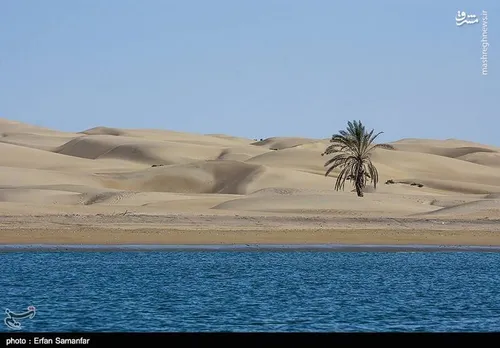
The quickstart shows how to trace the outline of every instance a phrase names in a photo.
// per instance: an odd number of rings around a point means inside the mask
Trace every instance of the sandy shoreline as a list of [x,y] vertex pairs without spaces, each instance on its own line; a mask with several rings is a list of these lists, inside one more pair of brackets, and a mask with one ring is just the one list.
[[356,245],[352,244],[254,244],[210,245],[187,244],[185,245],[137,245],[133,244],[121,245],[95,245],[83,244],[79,245],[69,244],[11,244],[9,245],[0,245],[0,253],[4,252],[147,252],[184,252],[188,251],[197,252],[309,252],[423,252],[500,252],[500,246],[472,246],[468,245],[460,246],[434,245],[366,245],[360,244]]
[[498,232],[477,231],[473,233],[465,231],[441,231],[415,230],[408,232],[389,230],[285,230],[263,231],[248,230],[243,231],[203,230],[192,231],[186,230],[152,229],[141,229],[129,230],[121,229],[81,228],[76,230],[46,229],[41,230],[11,229],[1,231],[0,244],[83,244],[106,245],[148,244],[153,245],[203,244],[207,245],[230,244],[342,244],[399,245],[441,245],[500,246],[500,236]]
[[500,222],[493,220],[478,220],[474,221],[397,218],[347,218],[316,216],[298,216],[294,217],[274,216],[240,216],[178,215],[74,215],[61,215],[33,216],[2,216],[0,224],[0,244],[26,244],[111,245],[240,245],[249,244],[300,245],[337,244],[360,245],[426,245],[469,246],[500,246]]

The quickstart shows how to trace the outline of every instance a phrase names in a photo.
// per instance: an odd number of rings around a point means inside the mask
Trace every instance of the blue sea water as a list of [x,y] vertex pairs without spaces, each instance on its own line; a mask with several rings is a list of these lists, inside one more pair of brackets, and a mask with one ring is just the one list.
[[[264,332],[291,331],[305,332],[428,331],[450,332],[463,331],[500,331],[500,253],[476,252],[330,252],[274,251],[257,252],[247,251],[166,251],[154,252],[117,251],[110,252],[1,252],[0,304],[14,312],[23,312],[30,304],[36,307],[35,318],[20,319],[23,331],[56,331],[61,332],[84,331],[132,331],[136,332],[165,331],[195,332],[200,331]],[[0,331],[10,331],[2,321]]]

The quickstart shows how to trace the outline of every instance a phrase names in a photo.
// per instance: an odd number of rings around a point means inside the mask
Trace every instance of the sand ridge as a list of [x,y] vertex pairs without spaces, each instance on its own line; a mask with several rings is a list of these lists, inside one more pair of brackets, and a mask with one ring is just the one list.
[[230,135],[185,133],[168,130],[124,129],[102,126],[76,132],[63,132],[0,118],[0,216],[18,216],[9,226],[21,228],[23,216],[39,215],[39,220],[51,226],[51,216],[59,214],[149,214],[166,216],[175,212],[189,214],[193,217],[211,215],[216,220],[226,216],[273,216],[289,219],[298,229],[302,223],[294,217],[320,216],[330,219],[340,218],[359,219],[419,217],[433,219],[479,221],[500,219],[500,148],[461,140],[404,139],[392,143],[397,150],[375,150],[372,158],[381,176],[377,189],[368,186],[365,197],[358,198],[348,183],[344,192],[334,192],[335,171],[328,179],[324,175],[324,163],[327,158],[320,156],[328,144],[328,139],[315,139],[296,137],[275,137],[259,140],[234,137]]

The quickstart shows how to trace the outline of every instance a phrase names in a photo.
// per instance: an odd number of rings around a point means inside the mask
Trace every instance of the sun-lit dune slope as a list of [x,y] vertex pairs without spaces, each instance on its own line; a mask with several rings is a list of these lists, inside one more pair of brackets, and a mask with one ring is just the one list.
[[265,147],[272,150],[280,150],[297,146],[313,142],[317,142],[317,139],[304,138],[298,137],[273,137],[265,139],[259,141],[253,142],[252,145]]
[[500,147],[493,146],[474,142],[456,139],[439,140],[433,139],[426,139],[406,138],[396,141],[392,142],[393,145],[406,151],[411,151],[427,153],[431,153],[438,154],[433,151],[443,151],[447,149],[451,150],[459,148],[476,148],[496,151],[500,151]]
[[22,146],[46,150],[50,150],[65,143],[78,135],[79,134],[74,133],[61,132],[45,128],[8,120],[0,118],[0,143],[7,143]]
[[397,196],[389,198],[382,194],[367,195],[364,199],[361,200],[350,192],[328,193],[318,193],[296,192],[292,193],[285,193],[285,194],[274,192],[267,195],[251,195],[246,197],[242,197],[222,203],[214,207],[214,209],[244,211],[253,211],[283,213],[294,214],[333,214],[345,216],[360,216],[368,214],[374,216],[381,215],[387,215],[388,211],[392,215],[405,215],[417,212],[430,212],[437,209],[429,204],[424,204],[420,201],[402,196]]
[[[379,167],[381,181],[385,181],[389,179],[404,180],[414,180],[431,185],[435,182],[442,181],[449,181],[455,184],[459,182],[465,188],[477,185],[496,186],[500,192],[500,171],[496,168],[469,162],[456,158],[420,152],[412,151],[390,150],[378,149],[373,152],[372,159],[375,164]],[[388,170],[382,170],[381,164]],[[454,190],[451,186],[446,189]]]
[[122,161],[108,160],[110,161],[93,161],[85,158],[73,157],[29,147],[4,143],[0,143],[0,166],[15,168],[29,168],[43,170],[66,172],[74,172],[76,175],[84,173],[91,174],[95,171],[123,169],[132,167]]
[[118,137],[141,138],[150,141],[169,141],[173,142],[212,146],[228,147],[233,146],[247,145],[255,141],[249,139],[218,134],[202,134],[179,132],[170,130],[150,129],[129,129],[106,127],[95,127],[78,133],[81,135],[108,135]]
[[487,166],[500,168],[500,152],[477,152],[473,153],[469,153],[456,158],[469,162],[483,165]]
[[62,135],[55,135],[32,133],[13,133],[5,132],[0,135],[0,142],[5,143],[27,147],[49,151],[65,143],[74,138],[74,135],[70,135],[66,134]]
[[46,134],[55,136],[67,134],[63,132],[43,127],[16,121],[3,118],[0,118],[0,132],[3,133],[7,132],[18,133],[31,133]]
[[425,153],[437,155],[446,157],[455,158],[474,163],[497,167],[500,166],[500,148],[461,140],[451,139],[442,141],[438,140],[418,139],[403,139],[392,143],[397,149],[398,149],[403,151]]
[[237,143],[241,143],[243,145],[248,145],[255,142],[255,140],[250,139],[246,138],[233,136],[229,135],[221,134],[205,134],[205,136],[212,138],[217,138]]
[[68,168],[77,170],[80,168],[92,166],[92,161],[87,161],[80,158],[71,158],[50,152],[33,148],[10,144],[11,143],[0,143],[0,165],[6,167],[28,168],[39,169]]
[[452,206],[446,207],[422,214],[420,214],[421,216],[455,218],[475,218],[473,219],[489,218],[500,219],[500,199],[486,199],[463,203]]
[[0,186],[5,187],[17,187],[31,185],[54,185],[58,184],[73,185],[80,185],[92,187],[101,187],[100,181],[92,175],[87,173],[71,172],[65,172],[58,170],[47,170],[28,168],[17,168],[2,166],[0,166]]
[[288,168],[288,169],[314,173],[323,175],[325,173],[324,164],[328,158],[322,157],[320,152],[311,149],[307,149],[296,147],[275,151],[273,151],[264,153],[246,160],[246,163],[259,164],[279,168]]

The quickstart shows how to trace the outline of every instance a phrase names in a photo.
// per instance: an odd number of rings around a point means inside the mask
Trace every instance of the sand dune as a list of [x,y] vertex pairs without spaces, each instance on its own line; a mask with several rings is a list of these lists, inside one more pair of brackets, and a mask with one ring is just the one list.
[[274,137],[270,138],[264,139],[263,140],[252,143],[252,145],[265,147],[272,150],[280,150],[290,148],[309,143],[317,142],[317,139],[313,139],[296,137]]
[[220,148],[215,146],[211,147],[193,144],[181,144],[166,141],[162,142],[136,138],[106,135],[88,135],[90,136],[79,137],[74,139],[54,150],[54,152],[71,156],[93,159],[118,159],[149,164],[165,164],[184,163],[197,159],[215,157],[221,153]]
[[492,200],[481,200],[463,203],[452,206],[442,208],[425,214],[427,216],[453,217],[468,218],[472,218],[476,219],[493,217],[496,218],[500,217],[500,199]]
[[54,136],[58,136],[66,134],[71,134],[69,133],[63,132],[47,128],[16,121],[3,118],[0,118],[0,134],[10,133],[31,134],[45,134]]
[[103,127],[95,127],[78,133],[89,135],[106,135],[117,136],[121,136],[126,134],[126,132],[122,130],[117,128]]
[[265,152],[261,149],[250,147],[243,147],[237,143],[232,147],[223,147],[217,143],[209,145],[201,145],[198,143],[182,143],[166,140],[162,141],[128,136],[98,135],[89,135],[75,138],[53,150],[56,153],[77,157],[92,159],[114,159],[152,165],[157,164],[167,165],[172,164],[184,164],[199,160],[212,159],[233,159],[243,160]]
[[0,142],[10,144],[49,151],[73,139],[75,135],[54,135],[46,134],[24,133],[9,133],[7,132],[2,134],[0,138]]
[[297,148],[293,147],[294,148],[288,148],[278,151],[267,152],[246,160],[246,163],[250,163],[270,166],[280,168],[287,168],[293,170],[297,170],[319,174],[323,175],[325,171],[324,168],[325,158],[321,156],[321,152],[310,149]]
[[25,124],[20,122],[12,121],[0,118],[0,143],[4,143],[45,150],[51,150],[51,149],[61,145],[77,136],[78,134],[61,132],[36,126]]
[[[376,150],[373,154],[372,158],[375,163],[383,164],[398,171],[399,177],[403,172],[407,177],[419,180],[427,180],[431,179],[442,180],[450,180],[456,182],[462,182],[466,186],[469,184],[500,185],[500,173],[498,169],[465,161],[458,159],[434,154],[413,152],[406,151]],[[392,174],[390,170],[384,171],[380,170],[382,179],[388,178]]]
[[236,161],[228,161],[221,160],[217,161],[201,161],[183,165],[170,165],[145,169],[140,171],[136,171],[125,173],[100,173],[103,185],[107,187],[128,190],[152,192],[202,193],[221,193],[236,194],[245,193],[246,185],[256,175],[262,170],[261,166],[248,164]]
[[396,148],[403,151],[425,153],[454,158],[476,153],[500,153],[500,148],[498,147],[492,146],[454,139],[443,140],[415,139],[403,139],[392,143]]
[[[5,214],[51,214],[61,212],[104,214],[117,211],[158,214],[180,213],[225,215],[244,214],[261,214],[285,216],[376,217],[401,217],[428,216],[434,218],[500,219],[500,148],[453,139],[449,140],[403,139],[394,143],[396,150],[376,150],[371,158],[379,170],[380,180],[377,189],[367,186],[365,198],[357,198],[348,182],[344,192],[334,192],[335,173],[325,179],[324,162],[329,158],[320,156],[328,144],[328,139],[314,139],[295,137],[272,137],[260,141],[221,134],[193,134],[165,130],[125,129],[109,127],[97,127],[74,133],[53,130],[0,118],[0,210]],[[386,184],[389,179],[395,183]]]
[[492,167],[500,167],[500,152],[477,152],[473,153],[469,153],[456,158],[473,163],[479,164]]
[[91,175],[84,172],[67,172],[52,170],[46,170],[29,168],[0,166],[0,181],[3,187],[18,187],[30,185],[54,185],[64,183],[74,185],[80,185],[92,187],[98,187],[100,184],[99,180]]
[[[423,201],[419,203],[418,199],[412,199],[408,197],[397,197],[397,198],[374,194],[366,197],[363,204],[359,204],[359,199],[351,193],[342,192],[344,193],[335,193],[307,194],[308,193],[284,195],[280,194],[271,197],[267,196],[245,197],[225,202],[214,207],[213,209],[269,212],[293,214],[322,214],[359,217],[362,216],[403,216],[417,212],[430,212],[436,208]],[[311,204],[304,203],[309,201]]]
[[42,204],[54,204],[61,200],[65,200],[67,198],[73,198],[78,193],[63,191],[49,190],[45,190],[25,188],[20,189],[14,188],[4,188],[0,190],[0,202],[4,202],[27,203],[31,204],[35,203]]
[[79,158],[68,158],[54,153],[33,148],[4,143],[0,143],[0,158],[1,156],[0,165],[8,167],[43,169],[49,169],[53,167],[79,168],[92,165],[92,161],[86,161]]

